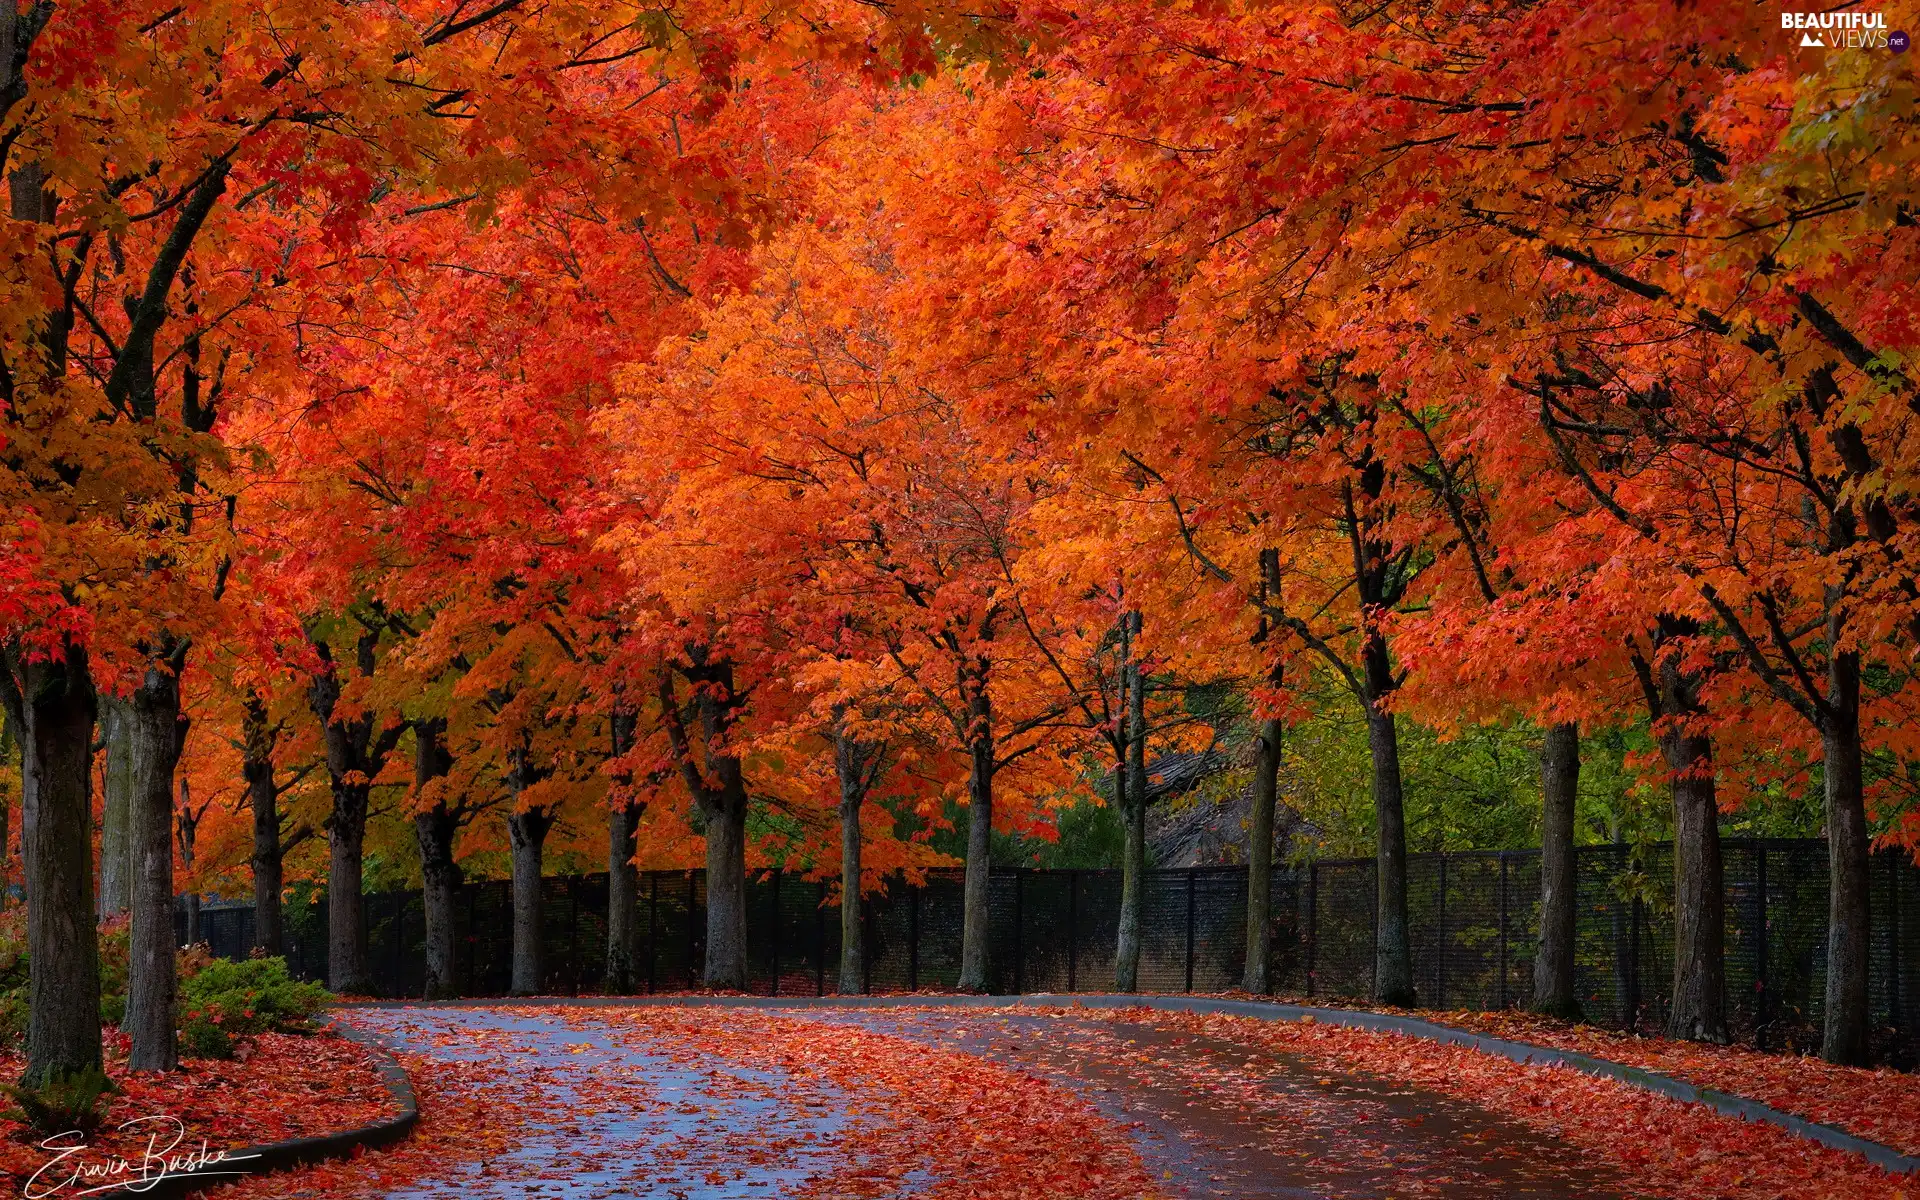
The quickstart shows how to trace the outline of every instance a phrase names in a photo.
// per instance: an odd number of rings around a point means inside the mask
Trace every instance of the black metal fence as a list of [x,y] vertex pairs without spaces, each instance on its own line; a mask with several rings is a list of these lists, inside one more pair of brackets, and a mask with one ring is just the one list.
[[[1739,1034],[1761,1044],[1804,1043],[1818,1028],[1822,1000],[1827,909],[1825,845],[1818,840],[1725,840],[1728,1009]],[[1411,856],[1408,879],[1417,987],[1423,1006],[1441,1009],[1498,1009],[1528,1001],[1537,928],[1539,853],[1510,851]],[[1577,980],[1588,1018],[1627,1028],[1662,1021],[1672,977],[1671,849],[1601,845],[1577,850]],[[1003,992],[1110,991],[1120,896],[1119,871],[1022,869],[995,872],[990,893],[992,987]],[[1367,859],[1274,869],[1269,941],[1276,993],[1322,998],[1363,998],[1372,986],[1375,865]],[[1144,992],[1220,991],[1239,986],[1245,944],[1245,867],[1149,871],[1139,986]],[[925,887],[894,886],[862,903],[868,992],[951,989],[958,978],[962,919],[962,872],[928,871]],[[828,883],[770,871],[750,881],[748,922],[751,987],[767,994],[823,994],[837,989],[841,920]],[[1904,855],[1880,854],[1872,868],[1872,1004],[1882,1034],[1907,1043],[1920,1028],[1920,873]],[[704,951],[704,872],[643,872],[637,902],[645,992],[698,987]],[[550,993],[600,991],[606,954],[607,879],[595,876],[544,879],[544,956]],[[463,995],[503,995],[510,981],[511,897],[507,881],[464,884],[456,906],[456,979]],[[419,892],[364,897],[371,974],[380,993],[401,998],[422,993],[424,924]],[[325,899],[286,911],[287,955],[297,974],[323,979],[327,963]],[[202,936],[222,955],[244,956],[253,932],[251,907],[209,907],[201,913]]]

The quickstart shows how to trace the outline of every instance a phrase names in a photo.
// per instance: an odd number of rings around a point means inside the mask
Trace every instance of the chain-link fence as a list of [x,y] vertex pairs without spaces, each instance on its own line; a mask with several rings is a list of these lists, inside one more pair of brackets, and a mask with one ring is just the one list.
[[[1820,840],[1724,840],[1728,1016],[1741,1037],[1763,1044],[1803,1044],[1815,1035],[1821,1016],[1827,919],[1826,848]],[[1410,856],[1409,897],[1416,983],[1422,1005],[1440,1009],[1496,1009],[1528,1002],[1538,924],[1539,852],[1510,851]],[[1672,977],[1671,846],[1578,848],[1576,961],[1579,998],[1592,1021],[1645,1028],[1663,1020]],[[990,894],[990,960],[993,990],[1008,992],[1110,991],[1120,898],[1118,870],[1019,870],[996,871]],[[1270,953],[1276,993],[1317,998],[1362,998],[1370,991],[1374,959],[1374,863],[1353,859],[1274,869]],[[1139,989],[1158,992],[1218,992],[1240,984],[1245,942],[1246,868],[1224,867],[1148,872]],[[951,989],[959,978],[963,872],[928,871],[924,887],[893,886],[862,902],[868,992]],[[837,988],[841,921],[830,883],[768,871],[750,881],[748,922],[751,987],[766,994],[823,994]],[[1920,1024],[1920,873],[1903,854],[1875,855],[1871,888],[1873,1012],[1883,1033],[1908,1041]],[[675,991],[697,986],[704,959],[704,872],[642,872],[637,912],[643,991]],[[606,956],[606,878],[598,875],[543,880],[545,987],[556,994],[600,991]],[[464,995],[503,995],[511,977],[511,894],[507,881],[464,884],[455,906],[455,982]],[[423,919],[419,892],[370,894],[363,899],[371,976],[383,996],[416,996],[423,990]],[[290,906],[285,919],[288,962],[303,977],[323,978],[326,966],[326,903]],[[244,956],[252,936],[251,907],[207,907],[200,916],[203,935],[222,955]]]

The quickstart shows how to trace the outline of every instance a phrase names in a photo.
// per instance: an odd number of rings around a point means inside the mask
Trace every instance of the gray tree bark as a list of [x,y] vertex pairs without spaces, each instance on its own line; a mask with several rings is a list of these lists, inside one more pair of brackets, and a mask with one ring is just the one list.
[[[12,873],[10,847],[11,827],[11,801],[0,797],[0,912],[4,912],[11,902]],[[0,770],[5,770],[13,766],[18,755],[18,743],[11,718],[5,706],[0,704]]]
[[1145,818],[1148,792],[1145,759],[1146,727],[1143,674],[1135,655],[1136,641],[1141,629],[1141,613],[1123,614],[1122,657],[1125,694],[1122,719],[1126,722],[1125,785],[1119,795],[1124,823],[1122,898],[1119,917],[1115,965],[1116,989],[1121,992],[1137,992],[1143,918],[1146,861],[1145,846]]
[[542,878],[544,841],[555,820],[548,809],[534,807],[512,813],[508,818],[512,852],[513,939],[511,992],[516,996],[539,995],[544,985]]
[[1386,643],[1377,634],[1369,638],[1362,656],[1367,688],[1367,714],[1372,773],[1372,796],[1377,822],[1376,878],[1377,886],[1374,999],[1384,1004],[1413,1008],[1417,1002],[1413,973],[1407,889],[1407,857],[1402,777],[1395,714],[1381,703],[1394,687]]
[[131,1040],[129,1065],[133,1070],[166,1071],[179,1065],[175,1034],[176,983],[173,862],[174,854],[174,775],[188,726],[181,711],[178,672],[182,654],[171,661],[151,664],[127,708],[133,787],[129,816],[129,837],[133,870],[126,1027]]
[[[460,823],[443,798],[415,810],[413,821],[422,864],[424,933],[424,990],[426,999],[443,999],[457,995],[455,980],[454,904],[462,874],[454,856],[454,840]],[[444,743],[445,720],[437,718],[414,721],[415,745],[414,786],[417,792],[450,772],[453,760]]]
[[997,769],[991,707],[983,671],[971,693],[969,708],[969,828],[964,880],[962,951],[957,991],[984,994],[990,987],[990,891],[994,777]]
[[[638,990],[642,974],[638,960],[638,873],[633,862],[638,824],[644,811],[644,804],[617,796],[608,813],[608,894],[609,898],[606,990],[612,994],[630,994]],[[635,741],[636,715],[630,708],[616,704],[609,721],[611,752],[616,758],[631,751]],[[615,783],[624,790],[631,787],[631,775],[623,774]]]
[[[1674,978],[1667,1030],[1669,1036],[1716,1043],[1727,1043],[1724,988],[1724,888],[1712,743],[1699,724],[1705,713],[1698,696],[1698,680],[1682,670],[1672,654],[1664,654],[1650,675],[1642,666],[1642,680],[1654,718],[1662,723],[1658,741],[1671,777],[1675,815],[1674,854]],[[1693,622],[1661,618],[1660,642],[1698,633]]]
[[834,730],[836,775],[839,788],[839,816],[842,846],[841,883],[841,952],[838,992],[843,995],[857,995],[865,991],[865,948],[861,918],[863,841],[860,817],[866,796],[877,781],[885,748],[850,736],[842,722],[837,722]]
[[1532,1007],[1537,1011],[1568,1019],[1577,1019],[1581,1014],[1575,991],[1574,951],[1576,922],[1575,893],[1574,825],[1580,763],[1580,740],[1577,722],[1556,724],[1546,732],[1541,757],[1543,804],[1541,896],[1539,941],[1534,966]]
[[99,911],[103,920],[127,913],[131,903],[131,881],[129,845],[129,817],[133,787],[130,735],[131,718],[126,703],[109,695],[100,697],[101,726],[105,744],[102,807]]
[[[179,797],[176,820],[179,857],[183,870],[191,876],[196,853],[197,829],[205,807],[197,811],[192,805],[190,787],[187,779],[183,777],[178,781]],[[201,926],[201,896],[197,889],[189,885],[184,892],[185,918],[185,945],[197,945],[203,940]]]
[[[1823,731],[1823,767],[1829,865],[1829,917],[1822,1056],[1826,1061],[1846,1065],[1866,1065],[1869,1054],[1869,838],[1863,797],[1862,750],[1859,724],[1861,666],[1858,652],[1849,651],[1830,655],[1827,706]],[[1829,620],[1831,644],[1839,644],[1840,631],[1837,616]]]
[[250,693],[244,705],[242,759],[242,772],[253,820],[253,846],[251,858],[254,906],[253,946],[266,955],[279,956],[285,953],[282,908],[284,850],[277,802],[279,793],[274,777],[275,734],[269,723],[265,699]]
[[746,946],[746,885],[744,860],[746,800],[744,789],[736,785],[722,788],[701,804],[706,827],[707,911],[707,955],[703,980],[708,988],[745,991],[748,977]]
[[373,989],[367,963],[362,911],[364,837],[370,789],[364,785],[344,781],[333,784],[331,813],[328,820],[329,870],[327,883],[328,915],[328,987],[338,994],[371,995]]
[[96,698],[84,648],[67,642],[63,657],[31,659],[15,646],[0,648],[0,694],[22,750],[22,832],[30,973],[25,1086],[101,1066],[100,991],[91,852],[91,775]]
[[[335,714],[342,687],[330,645],[316,639],[309,642],[322,665],[309,687],[309,706],[323,725],[332,805],[326,828],[329,842],[328,909],[328,987],[339,994],[370,995],[373,987],[367,966],[362,902],[364,837],[372,782],[406,729],[400,722],[377,729],[375,714],[367,710],[349,718]],[[357,639],[354,658],[361,678],[375,673],[379,634],[370,630]]]
[[[1272,988],[1270,952],[1271,893],[1274,829],[1278,799],[1278,776],[1282,759],[1283,726],[1276,717],[1258,723],[1254,776],[1251,783],[1252,809],[1249,822],[1248,883],[1246,948],[1242,986],[1250,994],[1269,994]],[[1282,599],[1282,581],[1278,549],[1266,548],[1260,553],[1261,605],[1279,607]],[[1269,674],[1270,687],[1278,690],[1283,683],[1284,661],[1276,657]],[[1254,643],[1264,645],[1273,629],[1264,614]]]
[[[1278,775],[1282,749],[1283,725],[1278,719],[1266,719],[1259,723],[1254,776],[1252,782],[1252,809],[1249,831],[1247,925],[1247,949],[1242,988],[1253,994],[1268,994],[1272,987],[1269,939],[1271,923],[1271,884],[1275,819],[1278,800]],[[1274,685],[1279,684],[1279,667],[1274,668]]]
[[661,679],[662,714],[685,781],[704,823],[707,873],[707,940],[704,982],[708,988],[744,991],[747,983],[746,931],[745,826],[748,798],[740,759],[724,748],[739,700],[734,691],[731,663],[713,659],[703,646],[688,648],[689,666],[681,669],[695,689],[693,702],[701,723],[704,762],[696,761],[670,675]]

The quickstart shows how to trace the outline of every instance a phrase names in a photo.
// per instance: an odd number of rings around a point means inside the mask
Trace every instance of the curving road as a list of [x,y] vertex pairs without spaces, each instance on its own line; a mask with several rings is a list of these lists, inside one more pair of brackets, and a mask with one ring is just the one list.
[[[1611,1197],[1604,1171],[1574,1151],[1483,1109],[1363,1076],[1334,1074],[1279,1054],[1123,1021],[1071,1015],[930,1009],[792,1011],[787,1020],[846,1026],[974,1056],[1069,1088],[1126,1131],[1163,1195],[1190,1197],[1516,1197]],[[345,1018],[397,1049],[428,1055],[512,1095],[501,1107],[514,1135],[467,1160],[444,1162],[415,1183],[384,1193],[394,1200],[506,1199],[605,1200],[627,1197],[697,1200],[831,1194],[855,1098],[814,1077],[799,1081],[772,1070],[698,1056],[670,1044],[651,1043],[616,1024],[620,1008],[419,1008],[359,1009]],[[910,1170],[891,1185],[896,1196],[932,1191],[930,1178]]]

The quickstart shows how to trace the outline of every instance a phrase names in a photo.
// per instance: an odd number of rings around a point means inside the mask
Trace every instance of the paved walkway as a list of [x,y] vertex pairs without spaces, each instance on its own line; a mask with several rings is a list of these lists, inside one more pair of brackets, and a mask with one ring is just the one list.
[[[1474,1106],[1356,1076],[1332,1075],[1291,1058],[1142,1025],[1069,1015],[984,1013],[953,1010],[819,1010],[788,1015],[790,1020],[855,1024],[874,1032],[958,1050],[1046,1078],[1074,1091],[1130,1132],[1144,1161],[1167,1195],[1199,1197],[1607,1197],[1613,1194],[1593,1166],[1572,1151]],[[483,1162],[449,1162],[439,1177],[391,1194],[394,1200],[430,1200],[456,1194],[476,1200],[525,1196],[577,1200],[653,1197],[693,1200],[784,1195],[832,1176],[849,1098],[823,1093],[817,1079],[802,1089],[773,1073],[702,1060],[606,1031],[618,1009],[568,1009],[534,1013],[482,1008],[359,1009],[346,1018],[399,1048],[461,1062],[528,1085],[525,1127],[509,1150]],[[929,1180],[908,1175],[897,1194],[922,1195]]]

